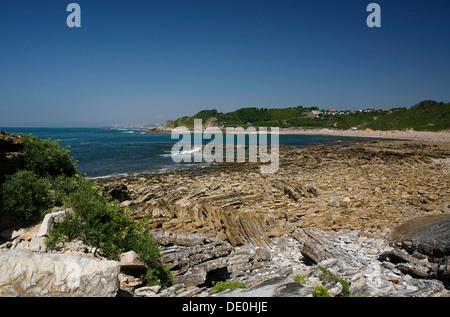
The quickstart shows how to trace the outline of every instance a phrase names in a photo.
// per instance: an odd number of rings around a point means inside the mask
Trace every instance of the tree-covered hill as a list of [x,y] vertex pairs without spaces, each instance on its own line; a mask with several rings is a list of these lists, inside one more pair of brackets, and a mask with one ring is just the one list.
[[222,113],[215,110],[204,110],[190,117],[185,116],[174,121],[165,122],[167,127],[176,127],[180,126],[193,127],[194,119],[202,119],[204,125],[224,127],[249,126],[291,128],[297,127],[308,128],[328,128],[347,129],[351,128],[381,130],[392,130],[413,129],[419,131],[437,131],[450,129],[450,103],[439,102],[431,100],[425,100],[409,108],[375,109],[367,109],[343,111],[320,110],[316,107],[305,108],[301,106],[295,107],[270,109],[266,108],[243,108],[227,113]]

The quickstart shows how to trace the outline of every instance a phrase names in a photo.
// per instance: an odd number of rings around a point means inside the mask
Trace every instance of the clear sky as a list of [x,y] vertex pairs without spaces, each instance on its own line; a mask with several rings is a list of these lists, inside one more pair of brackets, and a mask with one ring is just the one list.
[[[322,109],[354,109],[372,107],[409,107],[423,100],[450,101],[450,0],[389,0],[377,1],[355,0],[157,0],[1,0],[0,5],[0,127],[25,126],[81,127],[117,124],[136,124],[159,123],[206,109],[228,112],[244,107],[272,107],[317,106]],[[81,6],[81,28],[68,28],[66,7],[73,1]],[[366,7],[373,1],[381,6],[381,28],[368,28]]]

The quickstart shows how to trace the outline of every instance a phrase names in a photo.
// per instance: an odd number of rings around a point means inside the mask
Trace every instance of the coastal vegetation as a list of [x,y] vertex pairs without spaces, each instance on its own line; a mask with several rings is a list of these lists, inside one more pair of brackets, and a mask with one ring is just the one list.
[[324,275],[322,275],[322,279],[325,275],[328,276],[336,282],[341,284],[343,288],[341,294],[344,296],[349,294],[350,293],[349,286],[349,282],[345,280],[338,277],[331,272],[325,268],[319,265],[316,266],[321,270]]
[[330,110],[321,110],[317,107],[294,107],[273,109],[250,107],[252,108],[243,108],[227,113],[222,113],[215,110],[203,110],[192,116],[185,116],[174,121],[165,122],[167,127],[176,127],[180,126],[193,127],[195,119],[202,119],[203,123],[210,126],[229,127],[243,126],[293,128],[299,127],[304,128],[368,129],[379,130],[396,130],[413,129],[419,131],[438,131],[450,129],[450,103],[439,102],[431,100],[424,100],[408,109],[403,107],[374,109],[364,109],[344,111]]
[[228,289],[232,290],[238,288],[242,288],[244,289],[248,287],[245,284],[245,283],[238,281],[232,281],[226,280],[228,281],[222,281],[214,282],[212,289],[211,288],[212,292],[216,294],[224,291]]
[[332,297],[330,293],[328,292],[328,288],[322,285],[317,285],[313,290],[313,297]]
[[298,274],[293,277],[294,282],[302,284],[306,284],[308,283],[307,280],[304,275],[300,275]]
[[12,175],[8,175],[0,190],[0,216],[12,216],[23,222],[38,221],[55,206],[62,206],[73,209],[75,213],[68,213],[64,221],[58,224],[52,229],[46,243],[48,248],[55,248],[60,243],[78,239],[89,245],[99,248],[107,258],[117,260],[121,253],[133,250],[140,256],[148,269],[140,278],[149,285],[159,284],[166,286],[170,285],[172,278],[170,272],[160,261],[160,247],[153,239],[144,219],[137,221],[132,220],[127,209],[122,207],[95,182],[87,180],[77,172],[76,162],[70,155],[69,148],[62,148],[58,141],[42,140],[31,135],[20,135],[23,143],[24,161],[24,167]]

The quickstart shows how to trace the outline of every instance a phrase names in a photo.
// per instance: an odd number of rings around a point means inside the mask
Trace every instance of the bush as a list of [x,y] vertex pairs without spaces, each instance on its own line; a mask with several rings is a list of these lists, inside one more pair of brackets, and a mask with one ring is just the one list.
[[142,276],[143,281],[150,285],[157,284],[168,287],[172,282],[172,276],[169,270],[160,261],[160,249],[146,226],[145,219],[133,222],[127,209],[121,208],[118,202],[112,200],[111,196],[103,194],[103,188],[92,182],[86,180],[77,173],[76,162],[70,157],[68,148],[61,148],[58,141],[42,140],[30,135],[21,135],[24,147],[25,159],[25,169],[18,172],[8,177],[0,189],[0,210],[6,213],[10,213],[24,220],[43,215],[49,208],[56,205],[60,206],[64,205],[74,209],[74,213],[67,215],[64,221],[56,225],[50,232],[50,236],[46,242],[48,248],[55,248],[58,243],[79,239],[92,246],[101,248],[107,258],[117,260],[120,253],[135,250],[148,267],[147,273]]
[[313,297],[332,297],[328,290],[325,286],[321,285],[317,285],[313,290]]
[[77,166],[75,161],[70,155],[69,147],[63,148],[60,146],[59,141],[53,141],[50,139],[46,140],[42,140],[31,135],[20,134],[24,146],[25,162],[25,169],[35,172],[38,175],[42,177],[55,177],[59,175],[65,175],[69,177],[74,176],[77,172]]
[[166,286],[171,285],[171,275],[168,269],[160,263],[160,251],[159,246],[152,238],[151,234],[145,225],[145,221],[132,221],[127,209],[120,207],[117,201],[112,201],[111,197],[103,193],[102,187],[78,177],[70,179],[59,178],[55,180],[54,192],[60,201],[74,209],[74,213],[68,215],[63,222],[57,225],[50,232],[50,237],[47,242],[48,248],[53,248],[60,242],[80,239],[89,245],[101,248],[107,258],[117,260],[120,253],[132,250],[138,253],[141,258],[149,268],[147,272],[142,278],[148,284],[160,284]]
[[219,293],[227,289],[246,288],[248,287],[245,284],[245,283],[238,281],[218,281],[220,282],[213,283],[212,292],[215,293]]
[[1,209],[6,213],[12,214],[21,220],[24,221],[41,216],[48,210],[51,202],[48,191],[49,188],[48,183],[41,179],[32,171],[20,170],[14,174],[6,177],[6,180],[1,189]]
[[337,282],[341,283],[341,284],[343,287],[342,293],[340,294],[344,295],[344,296],[349,294],[350,293],[349,282],[345,280],[341,279],[336,276],[331,272],[325,268],[321,266],[317,265],[318,268],[325,274],[329,276]]
[[306,279],[303,275],[295,275],[293,278],[294,282],[302,284],[308,284],[307,280]]
[[61,175],[49,180],[50,188],[50,196],[55,206],[60,206],[64,205],[70,193],[74,191],[78,188],[81,181],[79,175],[72,177],[68,177]]

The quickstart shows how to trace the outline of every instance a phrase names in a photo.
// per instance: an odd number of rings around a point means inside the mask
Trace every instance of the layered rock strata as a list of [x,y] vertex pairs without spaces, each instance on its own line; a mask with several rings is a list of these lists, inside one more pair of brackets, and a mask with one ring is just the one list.
[[149,227],[156,230],[182,230],[201,233],[227,241],[236,246],[248,243],[264,247],[268,245],[268,239],[293,232],[297,228],[310,228],[330,230],[359,230],[366,236],[390,231],[394,226],[417,217],[450,212],[449,167],[444,159],[450,157],[449,143],[400,141],[367,141],[347,145],[329,146],[313,146],[306,148],[280,147],[280,170],[274,174],[260,174],[258,164],[242,163],[226,163],[213,165],[201,172],[193,171],[110,180],[103,183],[107,189],[123,187],[121,204],[130,208],[134,217],[150,216]]

